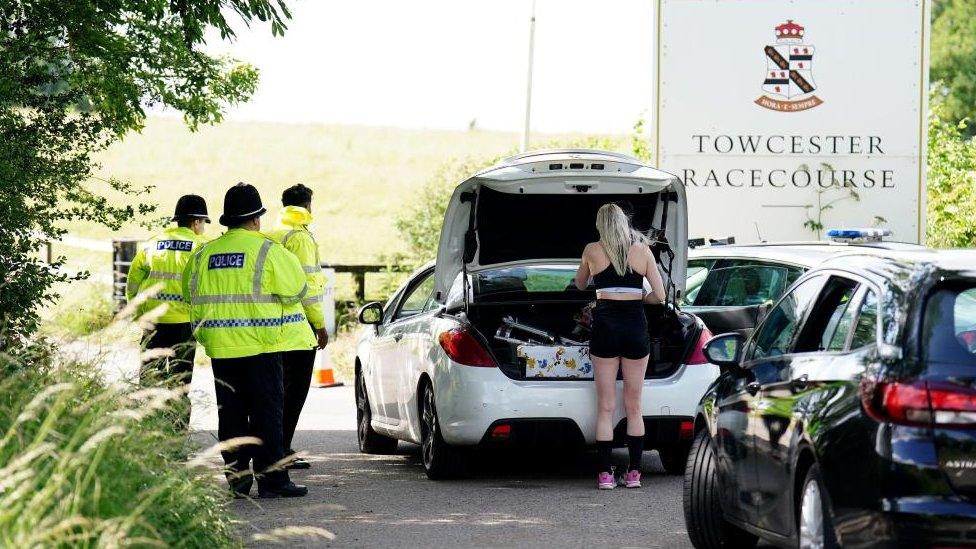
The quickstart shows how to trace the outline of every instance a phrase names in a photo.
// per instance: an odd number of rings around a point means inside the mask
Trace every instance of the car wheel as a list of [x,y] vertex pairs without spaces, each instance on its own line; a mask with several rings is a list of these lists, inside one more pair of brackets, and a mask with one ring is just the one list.
[[392,454],[396,449],[398,443],[397,439],[391,438],[377,433],[371,426],[371,413],[364,376],[357,372],[355,394],[357,413],[357,438],[360,452],[370,454]]
[[675,447],[658,449],[659,456],[663,467],[666,473],[672,475],[682,475],[685,473],[689,452],[689,448],[686,444]]
[[697,434],[688,456],[683,487],[683,506],[687,530],[693,545],[698,549],[747,548],[755,546],[758,540],[756,536],[742,530],[725,520],[718,492],[718,484],[715,451],[707,431],[703,430]]
[[824,500],[824,494],[818,466],[814,464],[809,469],[805,478],[798,507],[798,521],[799,543],[800,549],[832,549],[839,546],[836,541],[829,513]]
[[421,402],[421,452],[423,465],[428,478],[436,480],[458,477],[462,471],[462,457],[458,449],[447,444],[442,437],[434,396],[434,391],[431,383],[425,383],[423,391],[423,396]]

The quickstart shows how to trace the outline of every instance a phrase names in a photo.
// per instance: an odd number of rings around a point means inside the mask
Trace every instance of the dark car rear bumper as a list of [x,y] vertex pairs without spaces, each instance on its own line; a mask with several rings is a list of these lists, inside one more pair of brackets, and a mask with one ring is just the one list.
[[929,548],[976,547],[976,503],[952,497],[928,496],[890,498],[882,501],[883,511],[852,515],[837,527],[841,543],[845,546],[904,548],[920,549]]
[[[581,447],[585,445],[581,430],[574,420],[567,418],[511,418],[494,421],[485,432],[479,445],[483,447],[503,447],[509,445],[548,446],[572,446]],[[693,418],[685,416],[644,416],[645,436],[645,449],[676,448],[690,445],[693,433]],[[617,425],[614,431],[615,441],[622,447],[626,442],[626,419],[622,419]]]

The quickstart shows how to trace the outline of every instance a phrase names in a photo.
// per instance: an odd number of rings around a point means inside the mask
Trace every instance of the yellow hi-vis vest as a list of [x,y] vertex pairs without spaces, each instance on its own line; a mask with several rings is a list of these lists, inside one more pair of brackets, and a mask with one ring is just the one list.
[[280,211],[277,224],[274,230],[266,234],[277,242],[281,244],[298,258],[305,273],[308,292],[302,303],[306,315],[309,321],[316,330],[324,327],[323,296],[325,284],[325,277],[322,272],[318,246],[311,233],[307,230],[307,226],[312,220],[310,212],[304,208],[296,206],[287,206]]
[[307,291],[304,272],[295,256],[269,238],[256,231],[234,228],[205,245],[193,255],[183,275],[183,293],[190,306],[194,335],[212,358],[236,358],[274,352],[312,349],[317,343],[300,303]]
[[183,300],[181,283],[182,273],[192,253],[205,243],[206,239],[185,227],[172,227],[155,236],[141,246],[133,260],[128,273],[126,288],[127,299],[131,301],[138,295],[157,285],[161,286],[153,297],[148,298],[137,308],[137,314],[141,315],[162,305],[166,305],[166,311],[157,319],[158,323],[166,324],[189,323],[189,304]]

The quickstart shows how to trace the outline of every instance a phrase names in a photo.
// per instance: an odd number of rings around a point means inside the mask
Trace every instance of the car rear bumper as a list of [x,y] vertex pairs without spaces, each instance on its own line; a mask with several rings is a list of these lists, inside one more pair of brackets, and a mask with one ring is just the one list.
[[[596,396],[593,380],[512,380],[496,369],[452,365],[435,377],[435,395],[442,434],[447,443],[459,445],[476,445],[483,441],[493,424],[501,420],[567,420],[576,425],[585,444],[595,444]],[[693,418],[697,404],[706,389],[718,375],[718,367],[710,364],[682,367],[670,378],[645,380],[642,395],[642,412],[651,422],[655,434],[664,437],[669,433],[678,434],[677,422],[660,420]],[[625,418],[622,394],[623,381],[617,381],[617,404],[613,419],[614,426]]]
[[837,525],[841,543],[845,546],[883,547],[919,549],[941,547],[976,547],[976,504],[954,497],[930,496],[917,496],[913,497],[889,498],[882,501],[883,511],[866,513],[843,524]]

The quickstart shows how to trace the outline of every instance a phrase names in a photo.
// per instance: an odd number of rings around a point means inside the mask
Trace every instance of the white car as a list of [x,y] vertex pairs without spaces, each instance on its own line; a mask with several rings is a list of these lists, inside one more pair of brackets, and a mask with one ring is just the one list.
[[[363,453],[390,453],[400,440],[421,444],[423,465],[430,479],[452,477],[462,472],[466,448],[533,442],[591,444],[595,443],[596,397],[586,346],[587,335],[576,319],[594,298],[594,290],[578,291],[572,282],[584,244],[597,238],[594,217],[599,206],[614,201],[630,209],[634,226],[651,234],[664,234],[669,242],[687,243],[687,209],[684,188],[678,179],[626,155],[586,150],[533,152],[509,158],[458,185],[446,210],[436,262],[421,267],[383,304],[372,302],[360,309],[359,320],[367,326],[358,342],[355,366],[359,446]],[[647,306],[653,350],[642,397],[648,449],[657,449],[668,473],[682,474],[694,429],[693,418],[697,403],[720,370],[704,358],[701,347],[711,336],[699,319],[669,306]],[[684,290],[688,249],[681,244],[659,262],[673,304]],[[626,422],[620,394],[614,421],[621,436]]]

